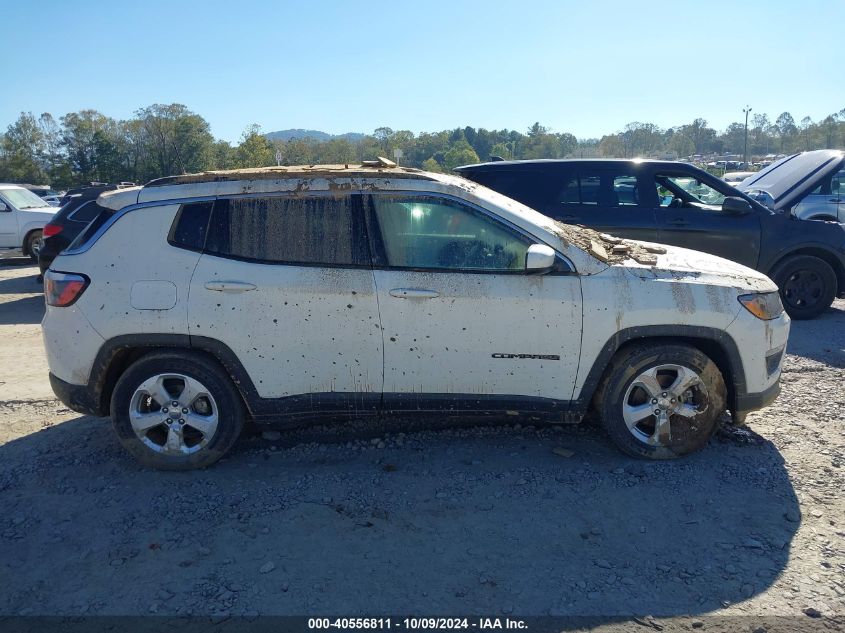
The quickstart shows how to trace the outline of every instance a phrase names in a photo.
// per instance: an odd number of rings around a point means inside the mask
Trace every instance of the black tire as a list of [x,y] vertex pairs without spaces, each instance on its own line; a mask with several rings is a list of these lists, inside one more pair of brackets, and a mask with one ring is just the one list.
[[[722,375],[715,363],[699,350],[691,346],[660,343],[632,345],[618,353],[611,363],[596,399],[596,403],[603,427],[610,438],[619,449],[631,456],[656,460],[671,459],[696,451],[704,447],[718,427],[719,418],[726,408],[726,388]],[[641,435],[648,434],[649,417],[656,433],[656,418],[649,411],[639,427],[630,430],[623,414],[623,404],[628,396],[629,404],[657,410],[661,405],[652,405],[645,396],[646,391],[634,385],[644,372],[665,366],[676,366],[691,370],[698,376],[699,382],[685,393],[677,404],[689,413],[699,412],[687,418],[675,413],[669,416],[671,438],[664,443],[650,444]],[[669,396],[661,399],[668,403],[672,393],[667,388],[682,375],[662,368],[654,377]]]
[[42,231],[39,230],[30,232],[27,236],[24,248],[24,255],[28,255],[33,262],[38,262],[38,254],[40,250],[40,243],[42,239]]
[[[118,436],[124,447],[143,465],[160,470],[188,470],[208,467],[225,455],[240,435],[246,415],[242,399],[230,378],[217,363],[203,355],[187,352],[155,352],[144,356],[130,365],[117,381],[111,400],[111,417]],[[168,455],[157,452],[142,441],[133,428],[130,418],[130,411],[136,391],[144,383],[153,377],[168,374],[179,374],[197,381],[206,388],[216,408],[217,426],[205,445],[197,448],[194,453],[183,455]],[[167,435],[167,427],[162,425],[155,428],[154,433]],[[189,423],[183,430],[191,428]]]
[[835,298],[837,289],[837,280],[835,272],[829,264],[820,258],[810,255],[797,255],[788,258],[776,265],[769,275],[778,287],[785,310],[790,317],[797,320],[812,319],[818,316],[831,306]]

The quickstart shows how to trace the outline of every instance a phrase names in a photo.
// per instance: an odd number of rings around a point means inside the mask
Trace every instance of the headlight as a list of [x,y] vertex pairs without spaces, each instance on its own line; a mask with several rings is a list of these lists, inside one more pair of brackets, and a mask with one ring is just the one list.
[[766,320],[771,320],[780,316],[784,310],[779,294],[776,290],[775,292],[747,294],[738,296],[739,302],[750,312],[759,319]]

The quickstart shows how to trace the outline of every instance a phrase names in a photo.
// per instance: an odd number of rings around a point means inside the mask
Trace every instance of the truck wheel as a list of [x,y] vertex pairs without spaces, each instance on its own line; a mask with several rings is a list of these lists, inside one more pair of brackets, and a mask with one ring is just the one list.
[[118,380],[111,399],[111,417],[121,443],[139,461],[146,466],[164,470],[187,470],[207,467],[222,457],[239,437],[245,418],[244,405],[229,376],[215,363],[204,356],[192,353],[160,352],[144,356],[131,365]]
[[24,254],[29,256],[33,261],[37,262],[39,253],[42,245],[42,231],[39,230],[33,231],[27,235],[26,241],[24,247]]
[[603,426],[610,438],[623,452],[636,457],[652,459],[671,459],[693,452],[705,446],[716,429],[719,417],[726,410],[726,388],[722,375],[713,361],[696,348],[687,345],[653,344],[633,346],[625,350],[613,360],[598,396],[597,403]]
[[833,303],[837,288],[837,280],[835,272],[829,264],[820,258],[809,255],[799,255],[788,258],[777,265],[769,275],[778,286],[786,312],[793,319],[811,319],[817,317]]

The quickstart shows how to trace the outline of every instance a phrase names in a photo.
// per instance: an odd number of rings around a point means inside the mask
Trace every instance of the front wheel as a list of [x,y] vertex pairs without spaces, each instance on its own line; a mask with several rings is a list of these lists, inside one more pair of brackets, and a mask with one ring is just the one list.
[[837,279],[833,268],[825,261],[817,257],[809,255],[798,255],[787,259],[776,266],[769,275],[778,286],[785,310],[790,317],[797,320],[816,318],[834,302],[837,288]]
[[147,355],[132,364],[117,381],[111,402],[111,415],[115,429],[122,444],[140,463],[153,468],[167,470],[187,470],[207,467],[221,458],[231,447],[240,435],[245,416],[243,403],[229,376],[215,363],[204,356],[193,353],[160,352]]
[[726,388],[722,375],[713,361],[696,348],[684,345],[659,344],[647,346],[634,346],[625,350],[614,359],[598,396],[597,404],[604,428],[611,439],[622,451],[632,456],[651,459],[672,459],[695,451],[705,446],[717,428],[719,416],[726,410]]
[[32,231],[27,237],[24,249],[25,249],[25,255],[28,255],[33,261],[37,262],[42,245],[42,231]]

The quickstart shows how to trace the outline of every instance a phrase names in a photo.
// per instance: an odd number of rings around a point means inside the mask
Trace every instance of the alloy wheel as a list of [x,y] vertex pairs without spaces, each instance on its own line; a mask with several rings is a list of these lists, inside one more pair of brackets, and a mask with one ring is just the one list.
[[217,404],[208,389],[196,379],[182,374],[159,374],[148,379],[137,387],[130,401],[129,418],[133,430],[138,438],[154,452],[170,456],[184,456],[197,452],[209,443],[217,430],[219,416]]
[[698,415],[707,409],[709,398],[706,387],[697,372],[687,367],[673,364],[663,364],[646,370],[637,376],[627,389],[622,403],[622,414],[627,427],[631,434],[640,441],[653,446],[667,446],[671,445],[673,428]]

